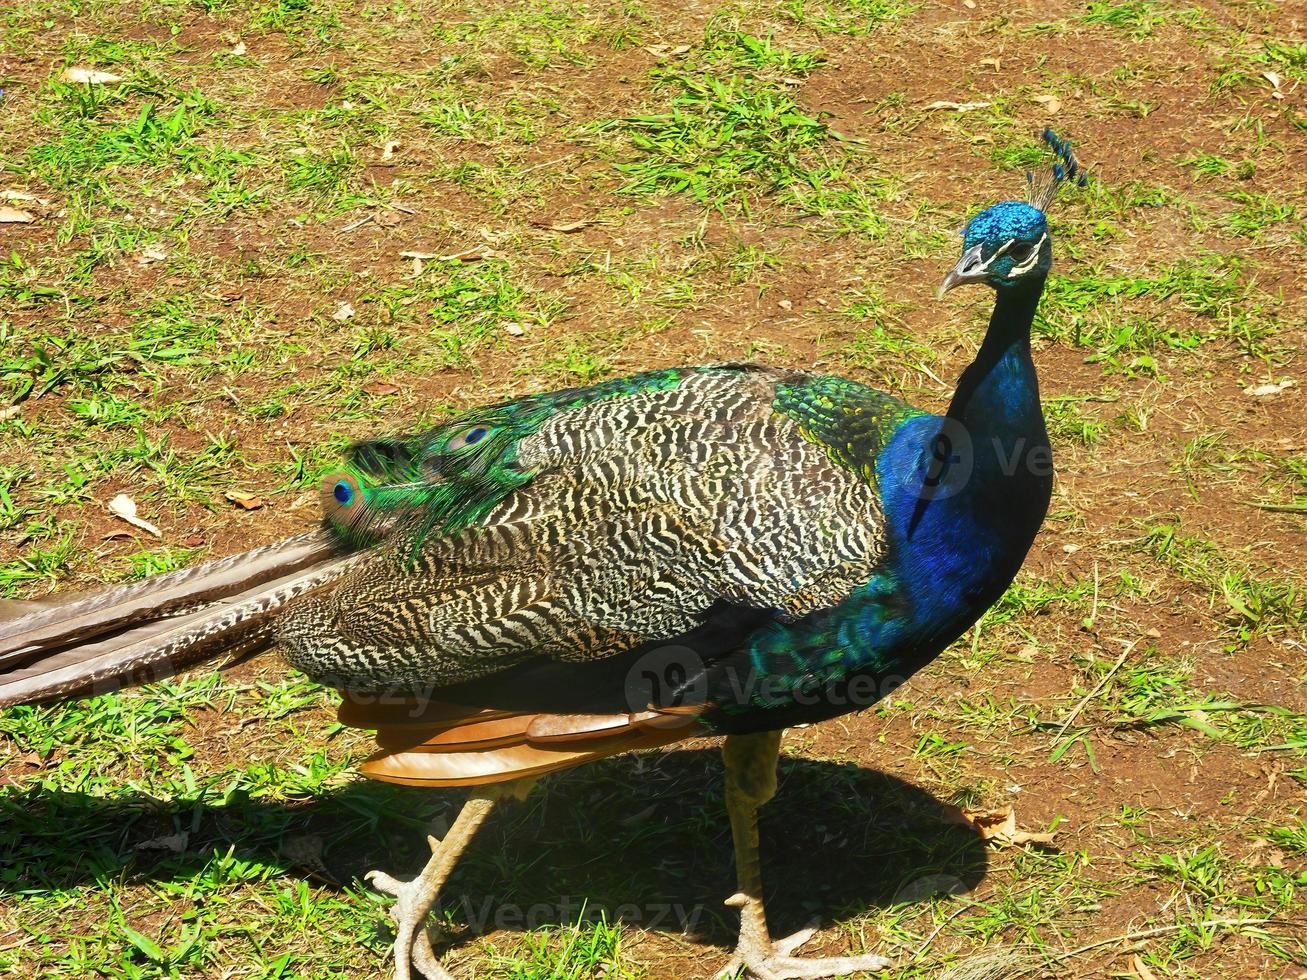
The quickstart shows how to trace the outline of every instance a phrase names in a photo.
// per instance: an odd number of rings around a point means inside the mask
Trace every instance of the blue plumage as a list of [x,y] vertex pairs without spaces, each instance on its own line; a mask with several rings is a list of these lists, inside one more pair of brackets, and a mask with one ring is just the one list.
[[1004,201],[994,205],[979,214],[968,223],[963,233],[964,247],[970,248],[983,242],[1001,243],[1013,239],[1035,241],[1048,230],[1046,217],[1042,211],[1025,202],[1017,201]]
[[[1003,201],[978,214],[963,231],[964,255],[946,280],[945,290],[967,282],[985,283],[995,290],[996,301],[986,336],[974,362],[965,371],[944,416],[900,412],[879,439],[872,476],[884,509],[888,559],[872,578],[837,607],[806,616],[795,623],[771,623],[749,637],[747,670],[753,686],[741,682],[738,669],[729,676],[732,691],[766,689],[734,705],[721,678],[712,693],[719,701],[708,714],[719,730],[746,731],[829,717],[876,701],[958,638],[1004,592],[1016,574],[1047,511],[1052,485],[1052,460],[1030,348],[1030,328],[1052,261],[1051,239],[1044,210],[1029,202]],[[1047,187],[1052,188],[1080,172],[1068,142],[1047,131],[1045,138],[1060,158]],[[838,418],[842,394],[833,387],[827,394],[827,413]],[[824,437],[843,446],[836,427],[828,427]]]

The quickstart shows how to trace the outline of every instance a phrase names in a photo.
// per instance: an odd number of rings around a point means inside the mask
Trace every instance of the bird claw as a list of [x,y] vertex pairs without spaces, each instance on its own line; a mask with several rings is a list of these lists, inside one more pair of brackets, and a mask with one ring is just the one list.
[[726,966],[714,976],[714,980],[734,980],[742,974],[755,980],[809,980],[885,970],[892,965],[890,960],[874,954],[854,956],[807,959],[790,955],[809,941],[817,932],[816,927],[809,927],[782,939],[771,942],[759,949],[759,944],[742,942]]
[[397,898],[389,911],[396,926],[394,949],[395,970],[393,980],[412,980],[410,966],[428,980],[455,980],[437,961],[425,921],[429,910],[429,899],[424,902],[425,891],[419,878],[405,883],[384,872],[373,870],[364,876],[378,890]]

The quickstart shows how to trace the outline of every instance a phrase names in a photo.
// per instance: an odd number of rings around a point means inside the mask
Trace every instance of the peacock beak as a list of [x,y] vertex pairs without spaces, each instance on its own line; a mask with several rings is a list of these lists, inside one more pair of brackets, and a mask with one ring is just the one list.
[[940,297],[958,286],[970,283],[985,282],[989,274],[989,262],[983,258],[983,244],[976,244],[966,251],[945,278],[938,291]]

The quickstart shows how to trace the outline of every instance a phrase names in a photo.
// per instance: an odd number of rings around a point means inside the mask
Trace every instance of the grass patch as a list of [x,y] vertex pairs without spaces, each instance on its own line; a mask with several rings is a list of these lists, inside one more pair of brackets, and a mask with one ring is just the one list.
[[1177,524],[1164,524],[1151,529],[1141,543],[1145,552],[1187,580],[1208,589],[1213,608],[1224,609],[1223,617],[1235,643],[1247,643],[1256,635],[1285,632],[1300,638],[1307,636],[1307,592],[1299,583],[1275,577],[1269,570],[1258,570],[1225,554],[1213,543],[1199,536],[1185,533]]
[[634,194],[689,193],[701,204],[720,210],[733,203],[748,213],[751,202],[802,183],[816,189],[827,170],[820,151],[834,137],[825,122],[803,110],[788,93],[773,83],[752,76],[728,75],[720,77],[679,74],[666,81],[675,90],[668,113],[630,117],[619,122],[641,159],[614,167],[625,179],[621,191]]
[[1275,329],[1255,288],[1244,280],[1240,261],[1213,255],[1174,263],[1147,274],[1128,274],[1097,267],[1073,277],[1054,276],[1048,284],[1034,328],[1037,334],[1089,350],[1086,361],[1102,364],[1106,372],[1153,374],[1161,372],[1160,352],[1187,353],[1215,340],[1231,343],[1250,356],[1265,356]]

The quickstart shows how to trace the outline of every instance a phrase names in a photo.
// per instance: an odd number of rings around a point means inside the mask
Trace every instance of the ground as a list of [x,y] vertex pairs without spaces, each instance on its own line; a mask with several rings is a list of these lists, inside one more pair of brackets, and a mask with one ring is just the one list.
[[[1051,513],[1016,585],[969,635],[878,708],[787,734],[780,793],[762,820],[775,931],[821,924],[810,951],[876,950],[896,961],[889,978],[1253,978],[1307,976],[1299,891],[1306,886],[1307,414],[1300,352],[1307,340],[1307,8],[1293,3],[1144,0],[994,4],[989,0],[741,0],[721,6],[649,0],[346,3],[341,0],[14,0],[0,17],[0,593],[21,599],[141,576],[293,533],[316,521],[318,476],[353,438],[412,427],[491,399],[671,364],[746,359],[845,373],[938,411],[980,341],[991,297],[979,288],[935,298],[969,214],[1024,189],[1024,168],[1048,166],[1034,135],[1047,123],[1074,139],[1094,177],[1052,212],[1057,260],[1034,340],[1059,473]],[[351,776],[369,740],[335,724],[331,697],[268,656],[221,675],[204,672],[72,705],[0,712],[0,967],[19,977],[377,977],[388,967],[387,903],[360,878],[370,867],[415,871],[429,823],[448,820],[459,794],[394,789]],[[445,904],[447,959],[457,976],[705,978],[725,961],[735,919],[721,904],[734,882],[715,753],[708,742],[610,761],[552,779],[526,803],[504,807],[468,853]],[[125,493],[160,534],[125,523],[105,505]],[[1052,838],[992,833],[1010,806],[1016,829]],[[88,84],[66,68],[114,75]]]

